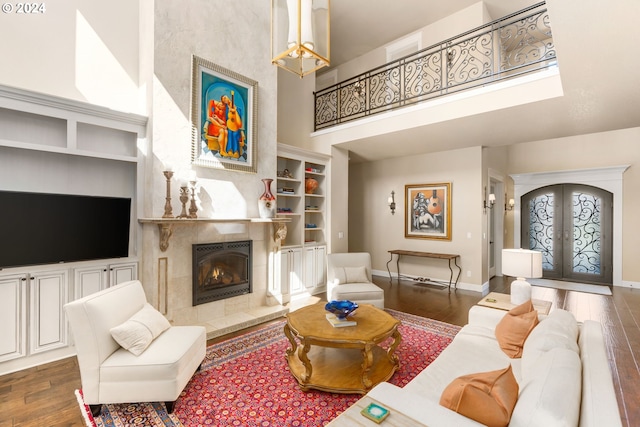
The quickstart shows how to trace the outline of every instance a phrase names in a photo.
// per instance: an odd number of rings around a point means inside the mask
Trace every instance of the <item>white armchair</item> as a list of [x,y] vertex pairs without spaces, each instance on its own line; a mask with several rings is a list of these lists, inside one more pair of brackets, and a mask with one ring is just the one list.
[[369,253],[333,253],[328,255],[327,274],[327,298],[329,301],[334,300],[348,300],[362,304],[371,304],[379,308],[384,308],[384,290],[372,283],[371,262],[371,257]]
[[[142,285],[138,280],[123,283],[66,304],[64,308],[73,334],[80,371],[84,399],[96,417],[105,403],[166,402],[168,412],[172,412],[176,400],[203,360],[206,352],[206,332],[203,326],[171,326],[167,320],[147,303]],[[112,331],[120,331],[117,342],[112,335]],[[118,341],[131,349],[122,348]]]

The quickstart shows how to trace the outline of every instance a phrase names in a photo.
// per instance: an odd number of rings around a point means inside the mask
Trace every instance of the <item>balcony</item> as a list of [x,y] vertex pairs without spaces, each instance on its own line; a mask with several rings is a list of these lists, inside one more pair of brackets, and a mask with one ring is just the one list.
[[395,110],[447,95],[489,85],[544,70],[556,65],[556,56],[546,4],[542,2],[464,33],[401,58],[314,93],[315,110],[314,127],[316,131],[366,117]]

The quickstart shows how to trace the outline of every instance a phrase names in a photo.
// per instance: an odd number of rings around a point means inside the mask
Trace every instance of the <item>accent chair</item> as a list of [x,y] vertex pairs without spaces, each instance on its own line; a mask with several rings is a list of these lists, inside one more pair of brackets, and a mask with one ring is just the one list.
[[206,352],[206,332],[203,326],[171,326],[166,318],[147,303],[146,297],[141,283],[136,280],[120,284],[71,302],[64,306],[73,335],[80,369],[83,396],[95,417],[99,415],[103,404],[145,402],[165,402],[169,413],[173,412],[176,400],[203,360]]
[[372,283],[371,262],[371,257],[369,253],[362,252],[358,253],[332,253],[327,256],[327,297],[329,301],[336,300],[349,300],[361,304],[371,304],[379,308],[384,308],[384,290]]

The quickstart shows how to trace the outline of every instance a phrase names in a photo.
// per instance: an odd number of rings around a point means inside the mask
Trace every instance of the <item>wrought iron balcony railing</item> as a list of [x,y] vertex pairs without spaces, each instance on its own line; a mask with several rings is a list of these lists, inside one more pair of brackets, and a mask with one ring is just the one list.
[[375,114],[385,112],[427,100],[545,69],[556,64],[556,56],[546,4],[542,2],[530,7],[406,56],[314,93],[315,109],[315,131]]

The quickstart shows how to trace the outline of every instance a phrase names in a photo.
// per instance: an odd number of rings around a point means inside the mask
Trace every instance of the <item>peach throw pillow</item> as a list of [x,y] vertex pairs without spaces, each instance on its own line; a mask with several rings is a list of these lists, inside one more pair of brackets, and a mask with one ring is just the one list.
[[440,400],[440,405],[490,427],[503,427],[508,425],[518,397],[519,388],[512,371],[511,364],[507,368],[500,370],[466,375],[454,379],[444,390]]
[[538,323],[538,313],[534,308],[531,300],[530,300],[510,310],[497,325],[495,329],[495,336],[502,350],[511,358],[520,358],[522,355],[522,350],[526,339],[530,333]]

